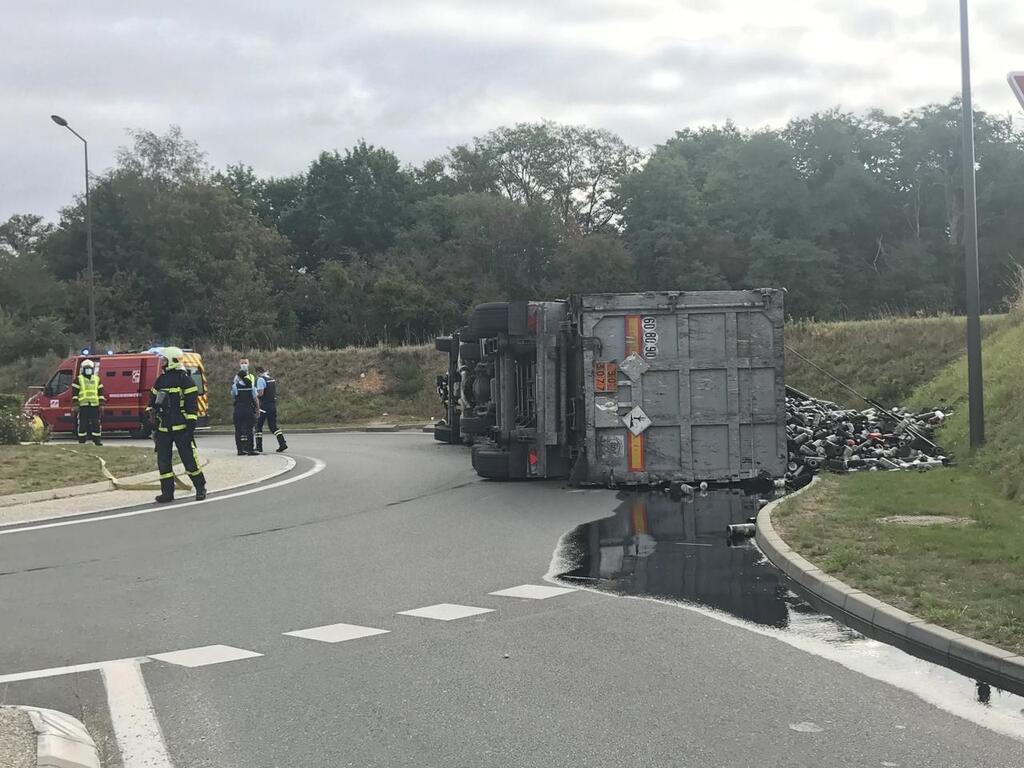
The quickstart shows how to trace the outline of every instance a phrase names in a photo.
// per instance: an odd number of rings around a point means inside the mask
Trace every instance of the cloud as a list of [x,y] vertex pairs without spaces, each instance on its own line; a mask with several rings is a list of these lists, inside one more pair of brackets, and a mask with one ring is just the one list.
[[[0,103],[6,105],[0,135],[0,219],[26,210],[52,216],[82,188],[81,145],[47,118],[58,111],[89,139],[93,169],[109,167],[128,127],[161,131],[174,122],[205,149],[213,165],[245,161],[265,175],[301,171],[320,150],[348,146],[360,138],[394,149],[405,162],[419,162],[498,125],[544,118],[607,127],[642,147],[665,141],[679,128],[729,119],[754,129],[839,104],[854,110],[877,106],[896,111],[954,95],[959,85],[956,10],[924,0],[794,0],[785,4],[740,0],[583,0],[419,1],[296,0],[287,4],[269,0],[128,4],[115,0],[40,0],[5,8],[6,40],[0,52]],[[1016,107],[1003,82],[1007,69],[1024,68],[1024,57],[1014,62],[1024,26],[1024,12],[1005,0],[989,0],[975,10],[975,83],[981,107],[1004,113]]]

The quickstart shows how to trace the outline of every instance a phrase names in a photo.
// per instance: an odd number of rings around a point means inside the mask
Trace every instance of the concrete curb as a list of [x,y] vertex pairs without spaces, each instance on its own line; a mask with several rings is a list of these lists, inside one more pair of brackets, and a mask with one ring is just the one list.
[[772,522],[772,512],[782,503],[810,488],[817,482],[817,478],[808,486],[795,493],[772,502],[759,511],[756,524],[756,542],[769,561],[824,606],[825,610],[859,631],[877,639],[892,643],[915,655],[951,668],[961,673],[1018,695],[1024,695],[1024,657],[932,624],[883,602],[830,576],[790,548],[777,533]]
[[[80,509],[58,511],[54,513],[32,516],[0,523],[0,530],[47,522],[85,515],[90,516],[150,505],[150,503],[136,498],[131,500],[114,501],[83,513]],[[207,501],[216,502],[218,495],[238,489],[264,483],[292,471],[298,464],[293,457],[281,454],[283,465],[261,475],[210,490],[211,495]],[[105,496],[107,492],[118,493],[106,487],[102,495]],[[5,509],[17,508],[9,506]]]
[[23,706],[18,708],[28,713],[37,736],[37,768],[100,768],[100,762],[96,745],[82,722],[71,716],[55,710]]
[[[15,506],[31,503],[77,497],[116,490],[108,479],[98,482],[80,485],[0,496],[0,508]],[[153,471],[124,478],[118,478],[119,482],[132,484],[157,481],[159,477],[159,471]]]

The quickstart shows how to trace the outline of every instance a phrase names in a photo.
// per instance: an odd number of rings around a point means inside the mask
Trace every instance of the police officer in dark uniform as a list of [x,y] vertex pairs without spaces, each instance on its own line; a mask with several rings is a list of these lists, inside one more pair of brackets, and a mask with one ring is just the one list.
[[239,369],[232,382],[231,388],[234,404],[233,414],[236,448],[239,456],[247,455],[251,456],[258,455],[254,449],[253,432],[256,422],[256,417],[259,410],[259,402],[255,377],[249,373],[249,359],[242,358],[239,364]]
[[260,404],[260,411],[255,434],[257,452],[262,452],[263,448],[262,440],[264,424],[267,424],[277,439],[278,445],[276,452],[284,452],[288,447],[283,432],[277,425],[277,405],[276,392],[277,382],[266,368],[259,366],[257,370],[257,388]]
[[159,353],[163,359],[163,370],[151,390],[148,412],[155,427],[154,435],[161,489],[161,494],[155,498],[160,504],[174,501],[175,481],[172,465],[172,454],[175,446],[195,489],[195,498],[200,501],[206,498],[206,483],[205,476],[199,465],[194,435],[198,417],[198,389],[190,374],[184,369],[182,349],[175,347],[165,347]]

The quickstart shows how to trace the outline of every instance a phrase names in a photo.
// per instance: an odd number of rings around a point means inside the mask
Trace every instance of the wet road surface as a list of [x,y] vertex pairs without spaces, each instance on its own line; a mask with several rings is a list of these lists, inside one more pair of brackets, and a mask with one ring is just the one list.
[[[111,765],[139,766],[135,743],[117,739],[116,727],[137,727],[146,717],[130,698],[110,698],[101,669],[85,668],[26,679],[22,672],[143,656],[139,671],[169,765],[183,767],[344,766],[881,766],[1018,766],[1024,764],[1024,743],[1011,735],[1021,719],[961,696],[931,705],[919,684],[932,673],[907,665],[895,667],[873,652],[850,659],[837,642],[793,628],[827,621],[800,613],[750,548],[712,553],[713,545],[687,557],[686,545],[709,543],[697,518],[674,520],[668,508],[604,527],[608,546],[624,546],[619,566],[606,558],[598,525],[599,558],[566,564],[579,526],[619,515],[620,499],[608,491],[571,491],[551,483],[499,484],[477,480],[464,450],[436,444],[427,435],[305,435],[295,443],[299,473],[319,458],[327,469],[303,481],[254,495],[78,526],[0,535],[0,699],[63,709],[84,718],[98,735]],[[651,599],[631,599],[588,589],[550,593],[544,577],[578,569],[625,584],[652,584]],[[663,519],[680,545],[677,552],[657,539]],[[752,574],[745,589],[723,579],[738,567]],[[668,556],[673,568],[654,567]]]

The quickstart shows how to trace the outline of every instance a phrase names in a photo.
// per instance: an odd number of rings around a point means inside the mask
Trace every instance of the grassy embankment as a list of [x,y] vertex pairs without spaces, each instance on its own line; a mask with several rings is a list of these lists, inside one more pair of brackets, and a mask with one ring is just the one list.
[[[1024,318],[999,321],[984,343],[984,375],[988,444],[974,455],[969,454],[965,359],[956,360],[918,387],[908,402],[916,406],[948,405],[955,411],[941,432],[938,440],[960,460],[959,466],[922,473],[865,473],[847,477],[827,476],[812,489],[782,506],[775,518],[780,534],[799,552],[827,572],[868,593],[932,622],[1019,653],[1024,651],[1024,478],[1021,468],[1024,451]],[[943,515],[970,520],[961,526],[908,526],[883,523],[880,519],[895,515]]]
[[0,446],[0,496],[98,482],[104,480],[96,455],[101,456],[105,459],[108,468],[115,477],[121,478],[156,470],[153,449],[85,445],[72,448],[38,445]]

